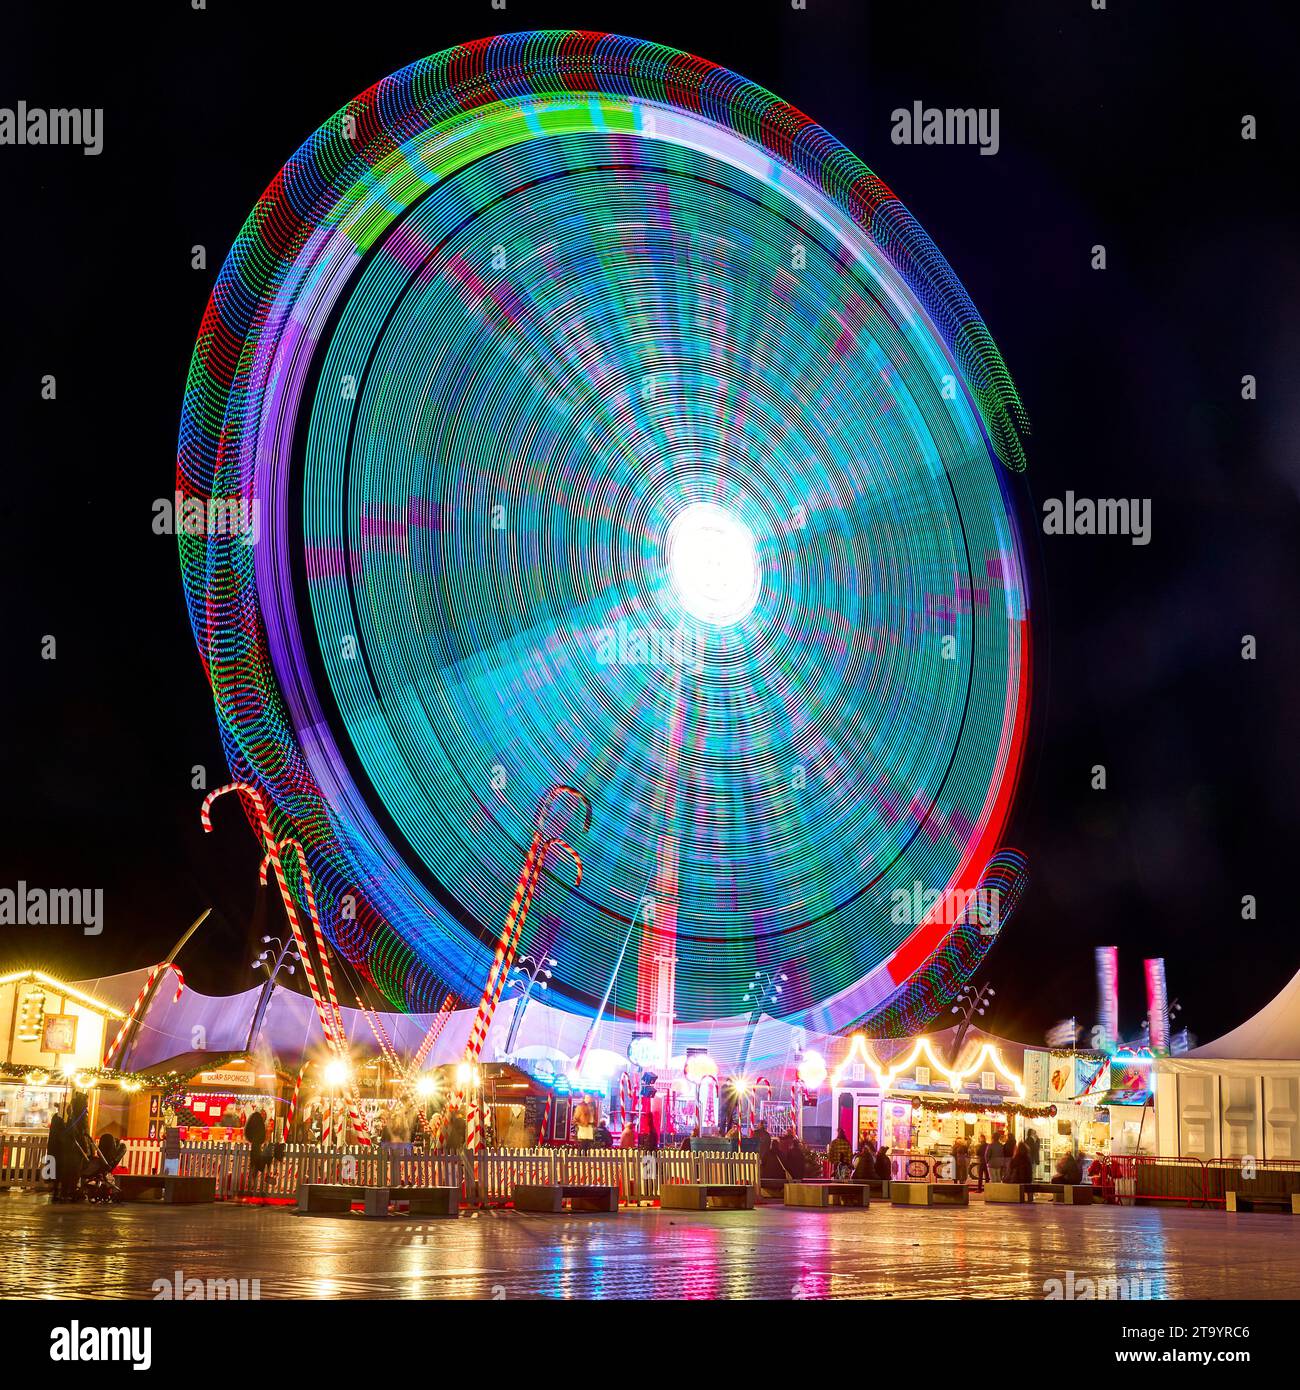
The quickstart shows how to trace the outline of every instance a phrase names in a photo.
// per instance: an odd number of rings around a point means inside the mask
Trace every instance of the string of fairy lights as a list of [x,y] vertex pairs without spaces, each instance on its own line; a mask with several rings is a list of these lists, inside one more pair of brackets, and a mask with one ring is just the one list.
[[[280,830],[307,846],[324,923],[342,954],[394,1001],[417,1010],[478,991],[547,787],[580,784],[594,805],[581,888],[548,878],[540,921],[559,938],[556,1002],[592,1009],[650,884],[673,884],[678,1017],[736,1014],[756,967],[779,957],[792,977],[783,1006],[878,1013],[957,927],[900,910],[900,893],[975,885],[997,847],[1020,757],[1028,676],[1027,601],[1004,469],[1022,467],[1023,411],[986,330],[941,256],[885,186],[809,118],[725,70],[664,48],[614,36],[545,33],[470,44],[412,65],[348,105],[292,158],[241,232],[205,316],[186,392],[178,471],[186,495],[258,498],[263,536],[181,535],[187,595],[233,773],[263,788]],[[617,980],[610,1008],[633,1009],[636,970]]]

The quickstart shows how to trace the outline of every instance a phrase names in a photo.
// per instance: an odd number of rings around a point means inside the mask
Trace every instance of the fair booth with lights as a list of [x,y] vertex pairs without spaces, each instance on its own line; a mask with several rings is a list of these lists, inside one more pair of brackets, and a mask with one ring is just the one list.
[[4,1039],[0,1058],[0,1132],[20,1134],[47,1130],[52,1116],[65,1105],[72,1090],[89,1095],[91,1129],[99,1123],[101,1089],[108,1098],[105,1109],[115,1111],[121,1088],[107,1085],[109,1078],[102,1065],[108,1029],[116,1030],[124,1016],[120,1010],[40,970],[26,970],[0,975],[0,1036]]
[[921,1181],[950,1180],[953,1174],[943,1161],[951,1156],[959,1139],[971,1146],[1000,1134],[1020,1138],[1028,1121],[1049,1118],[1053,1107],[1028,1100],[1022,1068],[1023,1047],[974,1032],[966,1039],[957,1062],[950,1061],[953,1029],[903,1041],[869,1040],[859,1034],[850,1038],[848,1051],[830,1075],[834,1127],[844,1131],[856,1148],[869,1139],[889,1147],[895,1179]]

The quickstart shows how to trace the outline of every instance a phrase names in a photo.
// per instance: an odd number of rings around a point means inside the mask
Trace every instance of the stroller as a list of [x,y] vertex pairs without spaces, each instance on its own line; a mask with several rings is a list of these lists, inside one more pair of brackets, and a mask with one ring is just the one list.
[[122,1193],[112,1174],[126,1152],[126,1144],[106,1132],[99,1140],[98,1148],[92,1151],[81,1174],[80,1193],[89,1203],[116,1203],[122,1201]]

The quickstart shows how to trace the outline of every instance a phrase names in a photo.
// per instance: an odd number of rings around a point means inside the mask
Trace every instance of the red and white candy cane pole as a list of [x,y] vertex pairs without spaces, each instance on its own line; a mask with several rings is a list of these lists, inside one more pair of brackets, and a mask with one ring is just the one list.
[[[546,855],[553,849],[562,849],[574,860],[577,871],[575,887],[582,881],[582,862],[580,856],[564,841],[557,837],[544,838],[544,823],[551,803],[561,796],[569,796],[581,801],[584,812],[584,831],[591,827],[591,806],[585,795],[573,787],[558,783],[548,791],[539,804],[535,831],[506,920],[468,1039],[464,1059],[465,1063],[473,1065],[481,1054],[493,1017],[516,953],[521,933]],[[453,1098],[453,1104],[463,1104],[465,1086],[460,1084]]]
[[760,1088],[766,1090],[766,1098],[770,1101],[774,1090],[769,1080],[764,1076],[758,1076],[750,1090],[750,1126],[752,1130],[759,1117],[759,1102],[757,1094]]
[[382,1056],[392,1067],[400,1073],[404,1070],[383,1024],[377,1012],[369,1009],[358,997],[357,1008],[367,1020]]
[[296,1111],[304,1075],[310,1064],[310,1061],[304,1061],[298,1073],[284,1125],[283,1139],[287,1141]]
[[151,990],[156,979],[164,967],[161,963],[151,968],[142,987],[116,1036],[108,1048],[104,1056],[104,1066],[110,1066],[119,1048],[123,1042],[145,999]]
[[[233,791],[248,798],[256,812],[265,860],[261,870],[264,882],[266,865],[274,869],[287,916],[317,1010],[327,1044],[343,1061],[347,1061],[347,1049],[327,958],[322,955],[322,970],[330,984],[329,1008],[318,984],[294,898],[289,888],[277,841],[271,828],[265,802],[259,789],[247,783],[237,782],[215,789],[206,796],[201,808],[201,820],[206,834],[212,832],[211,807],[218,798]],[[304,854],[297,842],[292,842],[299,857],[300,871],[318,940],[322,940]],[[353,1100],[349,1094],[348,1106],[358,1139],[367,1145],[368,1139]]]
[[[496,955],[471,1029],[464,1056],[464,1064],[471,1066],[476,1064],[489,1031],[496,1008],[516,952],[521,929],[532,899],[545,855],[551,848],[562,848],[573,858],[577,867],[576,883],[581,883],[582,869],[581,859],[566,842],[554,837],[541,842],[540,849],[530,850]],[[451,1102],[456,1107],[464,1106],[466,1083],[460,1082]]]
[[552,1095],[548,1094],[545,1103],[537,1140],[539,1145],[545,1146],[548,1141],[548,1127],[553,1099]]
[[[454,1008],[455,996],[449,991],[437,1016],[425,1035],[405,1072],[405,1078],[403,1090],[404,1098],[408,1102],[415,1097],[420,1070],[428,1054],[449,1020]],[[440,1124],[431,1131],[437,1136],[441,1131]]]
[[706,1124],[716,1124],[718,1119],[720,1090],[717,1078],[713,1076],[705,1076],[701,1081],[698,1091],[699,1101],[699,1121],[702,1128]]
[[184,988],[184,977],[179,968],[169,961],[156,964],[151,968],[141,989],[132,1007],[117,1034],[104,1055],[104,1065],[109,1067],[118,1052],[160,975],[170,969],[177,977],[177,989],[173,1002],[179,1002]]
[[635,1103],[637,1088],[632,1081],[629,1073],[625,1071],[620,1075],[620,1127],[624,1126],[629,1123],[635,1123]]
[[[299,868],[299,875],[303,888],[321,967],[321,972],[325,985],[325,996],[335,1023],[336,1035],[341,1045],[346,1046],[346,1035],[332,975],[324,936],[316,906],[313,883],[309,865],[301,843],[295,839],[286,839],[279,842],[279,850],[293,848]],[[259,871],[261,880],[265,885],[267,868],[270,861],[270,853],[263,860]]]
[[802,1081],[796,1076],[791,1085],[792,1126],[797,1137],[802,1141],[803,1133],[803,1107],[802,1102],[805,1092]]
[[454,1008],[454,994],[448,993],[437,1016],[425,1035],[413,1058],[412,1065],[413,1070],[419,1069],[449,1020]]
[[466,1061],[474,1061],[481,1052],[497,1005],[514,960],[522,930],[546,854],[553,848],[564,850],[573,858],[577,867],[576,884],[581,882],[582,866],[580,857],[567,843],[558,838],[542,839],[540,829],[534,836],[488,976],[467,1044]]
[[[331,971],[328,945],[320,922],[309,863],[301,843],[294,838],[280,841],[280,848],[292,848],[297,858],[299,871],[326,988],[326,999],[336,1025],[335,1049],[340,1059],[348,1069],[342,1093],[355,1136],[362,1146],[369,1146],[370,1138],[361,1117],[351,1070],[346,1030]],[[344,1139],[343,1106],[336,1109],[336,1128],[339,1140]],[[376,1016],[374,1021],[383,1032],[383,1026]],[[388,1042],[390,1054],[397,1060]]]
[[289,923],[299,953],[327,1043],[332,1049],[337,1051],[336,1026],[332,1020],[317,980],[310,953],[293,896],[290,891],[279,852],[278,844],[271,829],[263,798],[259,790],[247,783],[231,783],[210,792],[201,806],[201,820],[206,834],[212,831],[211,808],[216,799],[233,791],[249,798],[257,813],[265,858],[260,870],[264,883],[266,866],[274,869]]
[[[343,1093],[356,1136],[362,1145],[369,1145],[369,1136],[360,1117],[355,1088],[352,1083],[346,1032],[330,966],[328,945],[322,929],[314,893],[314,887],[309,863],[301,842],[295,839],[287,838],[279,842],[280,849],[292,848],[296,856],[302,885],[326,988],[326,998],[336,1026],[336,1050],[340,1059],[349,1066],[347,1083]],[[264,883],[270,855],[263,860],[260,873]],[[342,1131],[342,1118],[340,1113],[339,1121],[340,1136]],[[389,1051],[397,1061],[389,1042]]]

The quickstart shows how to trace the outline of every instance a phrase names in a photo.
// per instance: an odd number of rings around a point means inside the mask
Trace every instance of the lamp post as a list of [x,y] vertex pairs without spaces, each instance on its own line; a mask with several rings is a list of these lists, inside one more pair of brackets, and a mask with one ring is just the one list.
[[552,976],[551,968],[557,965],[556,959],[547,957],[537,958],[527,954],[519,957],[512,969],[509,984],[520,992],[514,1011],[504,1047],[504,1055],[510,1056],[534,987],[540,983],[540,988],[545,991]]
[[[743,1079],[755,1028],[764,1007],[779,996],[788,977],[782,970],[772,971],[757,968],[742,1002],[750,1004],[750,1013],[736,1067],[736,1075]],[[725,1119],[730,1119],[730,1111]]]
[[[244,1051],[253,1051],[276,980],[282,968],[289,976],[294,973],[294,962],[300,962],[301,958],[291,938],[283,942],[279,937],[264,935],[261,940],[265,948],[251,964],[254,970],[261,967],[267,971],[267,978],[259,994]],[[271,942],[276,946],[276,952],[270,949]],[[276,957],[273,964],[268,964],[272,957]]]
[[991,985],[986,984],[977,988],[969,984],[959,991],[950,1012],[962,1015],[951,1045],[951,1061],[955,1065],[959,1057],[962,1044],[975,1016],[983,1016],[992,997],[997,993]]

